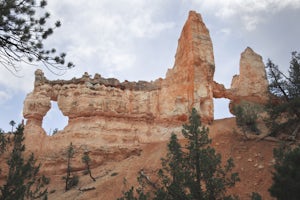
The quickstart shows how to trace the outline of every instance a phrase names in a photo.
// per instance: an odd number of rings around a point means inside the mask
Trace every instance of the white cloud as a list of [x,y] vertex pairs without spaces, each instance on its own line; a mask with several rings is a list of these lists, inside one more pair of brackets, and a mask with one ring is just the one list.
[[259,17],[255,16],[245,15],[247,16],[243,16],[243,18],[242,18],[245,24],[245,26],[246,30],[251,31],[255,30],[257,25],[264,20]]
[[157,18],[163,11],[165,2],[158,1],[122,0],[117,3],[115,1],[103,0],[99,1],[95,0],[88,1],[78,0],[76,2],[68,0],[64,1],[53,0],[48,2],[48,7],[55,19],[61,19],[62,23],[62,27],[57,30],[53,37],[60,39],[55,41],[51,40],[48,45],[54,46],[63,51],[67,51],[67,58],[73,61],[76,65],[77,69],[72,71],[77,76],[81,76],[83,72],[88,71],[90,74],[98,72],[105,76],[111,75],[117,72],[126,71],[133,67],[137,67],[137,61],[144,52],[135,50],[138,40],[148,40],[157,38],[164,32],[175,27],[175,23],[171,20]]
[[5,68],[4,67],[0,67],[0,85],[1,85],[0,89],[7,88],[4,90],[8,90],[11,92],[9,93],[24,92],[28,92],[33,89],[34,72],[36,68],[36,66],[26,65],[21,65],[20,71],[14,74],[9,71]]
[[216,14],[217,16],[221,16],[227,18],[227,17],[231,17],[239,13],[247,13],[245,14],[262,11],[267,12],[277,12],[281,10],[286,8],[290,8],[295,9],[300,8],[300,0],[283,0],[285,1],[279,0],[242,0],[244,1],[236,0],[221,0],[223,1],[215,0],[204,0],[200,2],[195,2],[195,4],[197,4],[204,8],[212,10],[217,10]]
[[225,35],[230,35],[232,31],[231,30],[230,28],[223,28],[220,30],[220,34],[221,33]]
[[148,14],[137,17],[131,21],[130,20],[129,27],[129,28],[134,36],[141,38],[146,38],[144,37],[151,38],[152,38],[158,35],[159,35],[159,33],[167,29],[174,27],[175,23],[171,22],[165,22],[167,23],[159,22],[153,22],[151,18],[150,13],[148,13]]
[[12,98],[11,94],[7,93],[9,92],[3,91],[0,90],[0,104],[2,104],[11,99]]
[[300,8],[300,0],[283,0],[285,1],[279,0],[242,0],[244,1],[236,0],[221,0],[223,1],[215,0],[202,0],[204,1],[194,2],[194,4],[198,5],[203,11],[208,13],[211,12],[215,13],[216,16],[224,20],[240,20],[246,30],[251,31],[255,30],[258,24],[264,22],[267,16],[271,16],[285,9],[296,9]]
[[127,70],[131,69],[133,66],[136,60],[136,58],[134,54],[130,54],[122,53],[121,52],[117,53],[108,52],[103,58],[103,63],[107,65],[105,66],[113,66],[110,68],[108,68],[108,72],[110,77],[113,76],[120,71]]

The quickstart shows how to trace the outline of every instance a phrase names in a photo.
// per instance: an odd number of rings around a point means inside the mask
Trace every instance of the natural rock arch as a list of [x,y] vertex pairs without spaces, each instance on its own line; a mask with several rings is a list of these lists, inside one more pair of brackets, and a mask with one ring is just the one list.
[[70,80],[57,80],[51,81],[46,78],[40,69],[35,72],[34,91],[28,94],[24,102],[23,114],[27,121],[25,129],[28,138],[37,142],[44,139],[45,132],[41,126],[43,118],[50,108],[50,100],[56,101],[63,114],[69,118],[68,124],[62,134],[74,134],[94,137],[106,144],[120,144],[134,142],[145,142],[163,140],[167,140],[170,134],[169,128],[180,130],[181,124],[186,121],[189,112],[193,106],[198,110],[204,123],[212,123],[214,110],[213,98],[227,98],[231,100],[231,106],[244,100],[260,103],[266,103],[268,94],[268,83],[262,58],[249,47],[241,54],[240,65],[240,75],[234,76],[230,90],[213,80],[215,67],[212,43],[209,33],[200,15],[195,12],[191,11],[180,36],[176,53],[174,67],[168,70],[165,79],[160,78],[151,82],[140,81],[136,82],[121,82],[113,78],[106,79],[97,74],[92,78],[87,72],[80,78],[74,78]]
[[54,131],[61,131],[67,126],[68,122],[68,118],[65,116],[63,114],[59,108],[58,105],[57,101],[51,101],[51,107],[49,111],[47,112],[42,121],[42,126],[45,131],[49,136],[53,136]]

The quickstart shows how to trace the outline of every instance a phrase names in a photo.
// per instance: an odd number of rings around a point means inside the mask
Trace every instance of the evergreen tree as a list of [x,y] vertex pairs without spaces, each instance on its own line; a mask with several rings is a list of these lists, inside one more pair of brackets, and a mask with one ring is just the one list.
[[181,145],[180,145],[176,135],[172,133],[169,144],[168,145],[168,151],[167,156],[166,158],[162,158],[162,169],[159,170],[158,174],[160,178],[162,185],[162,187],[156,191],[156,198],[159,199],[169,199],[173,198],[180,199],[186,199],[184,190],[186,188],[184,183],[185,179],[184,179],[187,172],[183,169],[186,169],[182,149]]
[[184,148],[180,144],[175,134],[172,134],[168,147],[168,153],[166,158],[162,160],[162,169],[160,169],[158,174],[160,182],[158,185],[150,181],[146,176],[142,176],[143,180],[139,182],[146,183],[151,186],[152,192],[144,193],[144,187],[137,188],[138,197],[131,198],[133,197],[128,194],[133,194],[133,188],[123,194],[128,195],[128,198],[124,195],[123,200],[139,199],[141,196],[145,197],[149,196],[153,199],[160,200],[175,200],[179,199],[184,200],[189,200],[202,199],[206,200],[225,199],[235,199],[235,197],[226,194],[227,189],[234,186],[236,181],[240,181],[237,173],[231,173],[232,169],[234,166],[232,159],[228,159],[226,165],[222,167],[221,155],[215,152],[215,149],[210,146],[211,140],[208,136],[209,129],[201,125],[200,117],[195,109],[193,109],[188,124],[183,125],[182,135],[186,138],[187,143]]
[[279,70],[278,66],[273,63],[269,59],[266,65],[268,70],[269,86],[270,91],[273,96],[271,99],[270,104],[266,107],[270,117],[267,124],[271,129],[271,134],[276,135],[281,132],[288,133],[293,138],[295,138],[300,129],[300,54],[296,52],[292,52],[292,57],[290,63],[289,71],[289,75],[287,76]]
[[72,187],[77,185],[79,181],[79,177],[75,175],[73,176],[71,176],[72,168],[71,164],[71,160],[74,156],[75,152],[74,147],[72,143],[73,142],[71,142],[67,149],[67,170],[66,168],[67,175],[62,178],[65,180],[65,191],[66,191],[72,188]]
[[4,134],[4,132],[1,128],[0,131],[0,156],[4,151],[5,153],[7,143],[8,141]]
[[[8,142],[8,140],[4,134],[4,132],[1,128],[0,131],[0,156],[6,151],[6,147]],[[0,167],[0,175],[2,171]]]
[[25,150],[25,146],[23,143],[24,138],[23,133],[23,125],[19,125],[16,130],[13,140],[14,144],[13,149],[9,158],[7,161],[8,168],[8,174],[5,181],[4,185],[0,187],[1,194],[0,196],[0,200],[12,200],[35,199],[47,199],[47,189],[43,188],[49,183],[49,179],[44,176],[40,176],[39,174],[40,165],[36,166],[35,167],[36,161],[32,153],[26,161],[24,158],[23,153]]
[[90,168],[90,162],[91,160],[89,156],[89,152],[84,152],[84,155],[82,157],[82,162],[86,165],[86,169],[89,174],[90,177],[93,181],[97,181],[96,180],[92,175]]
[[277,149],[274,149],[274,156],[276,160],[274,167],[275,171],[273,173],[273,183],[269,191],[271,195],[279,200],[300,200],[300,192],[299,194],[300,188],[300,146],[297,147],[291,150],[289,147],[281,147]]
[[61,26],[60,20],[56,22],[53,27],[47,26],[47,21],[50,17],[50,13],[45,11],[44,10],[47,4],[46,0],[4,0],[0,2],[0,64],[12,72],[16,72],[19,68],[17,64],[21,62],[27,63],[40,62],[44,64],[50,70],[56,69],[60,70],[69,68],[74,66],[71,62],[65,64],[65,53],[57,54],[55,49],[44,49],[44,41],[53,33],[55,29]]
[[58,128],[55,128],[52,132],[52,136],[53,136],[58,133]]
[[8,123],[11,125],[12,129],[11,133],[12,132],[13,134],[13,129],[15,125],[16,124],[14,120],[12,120]]

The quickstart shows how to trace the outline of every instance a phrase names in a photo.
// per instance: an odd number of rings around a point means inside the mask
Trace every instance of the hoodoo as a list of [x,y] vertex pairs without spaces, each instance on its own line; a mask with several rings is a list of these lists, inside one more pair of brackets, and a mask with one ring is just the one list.
[[[240,75],[236,75],[233,79],[231,88],[227,89],[221,84],[214,81],[215,66],[212,43],[208,30],[199,14],[191,10],[180,36],[176,53],[174,67],[168,70],[165,79],[160,78],[151,82],[142,81],[134,82],[120,82],[114,78],[104,78],[97,74],[92,78],[87,72],[80,78],[74,78],[70,80],[48,80],[40,69],[35,72],[34,90],[28,94],[24,102],[23,115],[27,120],[25,128],[26,140],[29,149],[42,151],[53,147],[55,141],[55,148],[60,148],[59,143],[63,149],[69,143],[57,142],[72,137],[72,142],[80,144],[82,137],[89,146],[113,146],[135,144],[142,142],[151,142],[167,140],[173,130],[180,130],[182,123],[186,121],[188,114],[193,106],[197,109],[204,123],[213,123],[213,98],[228,98],[234,103],[244,100],[260,103],[264,103],[268,94],[266,74],[262,58],[248,47],[241,55],[240,66]],[[48,138],[42,127],[42,120],[51,107],[51,101],[57,101],[59,108],[63,114],[68,117],[68,125],[54,137]]]

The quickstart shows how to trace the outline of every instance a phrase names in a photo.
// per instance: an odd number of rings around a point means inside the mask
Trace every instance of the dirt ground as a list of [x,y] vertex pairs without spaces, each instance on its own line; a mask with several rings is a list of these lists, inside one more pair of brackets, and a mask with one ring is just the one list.
[[[101,200],[108,200],[115,199],[121,196],[121,192],[129,189],[131,185],[136,185],[136,178],[141,169],[151,180],[155,180],[155,175],[157,171],[161,166],[161,158],[165,156],[167,152],[166,149],[167,141],[161,143],[141,144],[137,147],[141,150],[140,154],[135,154],[123,160],[116,162],[108,162],[100,166],[92,166],[92,173],[96,178],[96,182],[93,182],[88,175],[82,175],[82,172],[78,172],[80,179],[78,187],[65,192],[64,189],[64,183],[60,176],[52,176],[49,191],[50,192],[49,199],[61,200],[64,199],[84,200],[88,199]],[[251,139],[247,139],[241,134],[236,132],[235,118],[227,118],[229,119],[216,120],[210,127],[210,136],[212,139],[212,144],[222,156],[223,161],[227,160],[230,156],[234,159],[235,167],[234,171],[238,172],[241,180],[230,192],[239,196],[241,200],[250,199],[251,192],[256,192],[261,194],[264,200],[272,199],[268,193],[268,189],[272,182],[271,173],[274,162],[272,150],[279,144],[273,141],[263,140],[257,141],[257,136]],[[78,189],[92,189],[87,191],[81,191]]]

